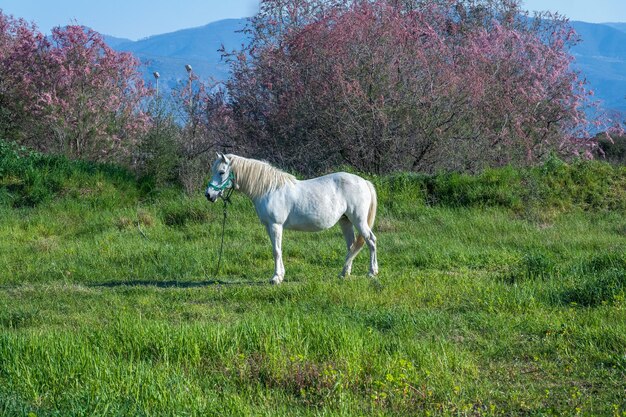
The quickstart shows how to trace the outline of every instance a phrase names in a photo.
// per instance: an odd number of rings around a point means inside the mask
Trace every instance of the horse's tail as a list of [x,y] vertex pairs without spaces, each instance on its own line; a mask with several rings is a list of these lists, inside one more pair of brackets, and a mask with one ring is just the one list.
[[[372,228],[375,220],[377,208],[377,194],[375,189],[373,185],[370,181],[366,181],[367,184],[370,191],[371,199],[367,218],[367,222],[370,229]],[[361,248],[365,243],[365,238],[360,234],[359,234],[354,244],[354,248]]]
[[373,227],[376,215],[377,209],[377,194],[375,189],[373,185],[370,181],[366,181],[371,193],[371,200],[368,215],[368,220],[367,218],[369,228],[371,229]]

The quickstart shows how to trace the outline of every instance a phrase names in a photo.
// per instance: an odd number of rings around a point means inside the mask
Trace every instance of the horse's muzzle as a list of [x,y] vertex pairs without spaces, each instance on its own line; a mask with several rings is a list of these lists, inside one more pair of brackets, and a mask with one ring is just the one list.
[[208,192],[204,194],[209,202],[213,203],[217,200],[218,196],[219,195],[211,196]]

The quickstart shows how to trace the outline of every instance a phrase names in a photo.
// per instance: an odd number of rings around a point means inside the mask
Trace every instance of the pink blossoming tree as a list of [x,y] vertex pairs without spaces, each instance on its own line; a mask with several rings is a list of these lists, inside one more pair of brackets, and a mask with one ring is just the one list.
[[6,134],[21,142],[46,152],[61,153],[73,158],[84,158],[94,160],[117,161],[125,158],[141,133],[148,127],[148,119],[142,110],[142,101],[150,94],[138,71],[139,62],[130,54],[117,52],[108,47],[98,33],[80,26],[71,26],[53,29],[51,36],[47,38],[33,26],[21,20],[17,20],[0,12],[0,105],[1,122]]
[[570,67],[572,58],[567,49],[578,40],[565,18],[547,13],[532,18],[522,11],[517,0],[333,0],[265,0],[248,28],[253,40],[247,50],[230,56],[234,75],[228,86],[235,120],[242,142],[262,156],[303,171],[323,171],[345,162],[361,170],[380,173],[400,169],[427,171],[446,169],[475,171],[489,165],[536,163],[551,152],[563,155],[587,155],[595,145],[592,131],[611,127],[608,118],[587,119],[585,108],[594,105],[580,75]]

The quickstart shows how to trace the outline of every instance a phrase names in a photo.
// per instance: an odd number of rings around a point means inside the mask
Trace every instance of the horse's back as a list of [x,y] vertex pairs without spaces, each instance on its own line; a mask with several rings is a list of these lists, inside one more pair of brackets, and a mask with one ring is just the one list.
[[337,172],[305,181],[301,181],[300,184],[303,188],[309,188],[316,196],[327,196],[331,201],[329,204],[342,208],[344,212],[353,212],[362,211],[362,209],[368,210],[372,200],[374,191],[373,186],[370,182],[357,175],[344,172]]
[[311,185],[320,183],[325,184],[334,184],[338,190],[349,192],[350,190],[361,189],[366,189],[368,181],[357,175],[345,172],[337,172],[299,182],[304,185],[311,184]]
[[296,182],[285,195],[285,203],[289,207],[287,217],[285,221],[285,227],[292,229],[313,231],[326,229],[333,226],[342,216],[351,217],[366,215],[372,198],[369,186],[367,181],[353,174],[343,172],[339,172],[315,178]]

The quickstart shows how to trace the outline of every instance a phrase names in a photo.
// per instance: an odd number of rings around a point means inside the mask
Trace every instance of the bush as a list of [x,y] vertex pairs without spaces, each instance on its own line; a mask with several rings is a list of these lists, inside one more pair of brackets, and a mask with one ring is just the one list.
[[543,164],[530,168],[514,168],[510,166],[486,170],[479,174],[473,175],[461,173],[443,173],[432,175],[409,173],[396,173],[384,176],[376,176],[370,177],[377,189],[380,204],[391,211],[396,208],[417,207],[425,204],[452,207],[501,207],[511,209],[517,212],[534,212],[535,217],[542,218],[549,214],[557,213],[575,208],[586,210],[626,210],[626,167],[614,166],[602,161],[576,161],[569,164],[555,157],[549,157]]
[[[232,76],[227,83],[229,111],[224,126],[237,126],[235,138],[261,158],[281,162],[282,166],[312,175],[346,163],[363,172],[386,174],[397,171],[436,172],[440,170],[476,172],[487,166],[532,166],[552,151],[569,158],[590,151],[597,141],[589,133],[597,127],[609,129],[614,123],[599,112],[585,111],[594,107],[584,83],[570,66],[571,56],[568,49],[578,41],[566,18],[546,12],[532,17],[520,8],[520,2],[503,0],[341,1],[304,0],[297,2],[265,0],[248,28],[251,39],[245,50],[229,53]],[[571,141],[572,131],[580,139]]]
[[[568,164],[556,158],[550,158],[543,164],[529,169],[506,167],[486,170],[479,174],[444,173],[433,175],[410,173],[396,173],[384,176],[368,176],[376,185],[381,210],[412,210],[428,204],[451,207],[503,207],[519,212],[532,212],[542,219],[546,213],[556,214],[574,208],[585,210],[626,210],[626,167],[595,161],[578,161]],[[80,161],[71,161],[64,157],[45,155],[0,140],[0,204],[13,207],[35,206],[50,199],[63,196],[80,199],[96,206],[115,204],[121,199],[133,199],[139,196],[166,190],[163,185],[168,182],[164,176],[157,179],[146,173],[138,183],[130,171],[118,166]],[[164,221],[170,225],[180,225],[190,221],[201,221],[206,214],[203,207],[179,207],[173,204],[163,210]],[[197,191],[197,184],[206,174],[199,158],[196,163],[187,165],[197,178],[188,184],[190,190]]]
[[204,201],[197,199],[193,199],[181,200],[179,199],[166,204],[161,207],[161,215],[164,223],[168,226],[183,226],[188,223],[198,223],[208,221],[214,217],[213,211],[210,211]]
[[473,175],[457,173],[447,173],[428,177],[426,184],[429,201],[448,206],[499,206],[513,208],[519,206],[522,195],[521,171],[510,167],[498,169],[489,169],[478,175]]
[[0,133],[46,153],[61,153],[69,157],[97,161],[118,162],[125,161],[139,134],[145,131],[147,118],[142,109],[144,100],[152,94],[145,86],[139,71],[140,63],[132,54],[111,50],[100,34],[84,26],[74,25],[53,28],[49,36],[40,33],[34,25],[5,14],[0,9],[0,78],[2,82],[2,93],[0,97]]
[[583,279],[579,280],[574,286],[562,292],[561,297],[562,302],[569,304],[575,304],[586,307],[592,307],[600,305],[604,303],[611,303],[616,299],[624,296],[626,289],[626,270],[622,269],[613,268],[596,275],[588,275]]
[[598,143],[599,145],[599,152],[597,152],[597,155],[602,158],[611,163],[622,165],[626,165],[626,136],[617,136],[619,137],[614,137],[612,141],[605,138],[600,139]]
[[138,194],[137,184],[133,175],[125,169],[118,166],[105,164],[98,164],[82,161],[72,161],[63,156],[46,155],[0,140],[0,204],[12,207],[33,207],[57,197],[67,196],[73,198],[81,198],[87,200],[93,200],[94,204],[101,205],[105,201],[109,201],[112,195],[115,199],[124,198],[135,198]]
[[135,162],[134,169],[142,180],[144,187],[152,189],[178,183],[178,173],[182,158],[178,143],[181,129],[176,122],[172,111],[165,100],[157,99],[149,103],[149,111],[152,121],[150,128],[142,137],[134,158]]
[[504,281],[513,284],[525,281],[538,280],[547,280],[556,277],[559,273],[556,262],[546,253],[538,252],[530,252],[525,254],[519,261],[508,268],[501,276]]
[[626,167],[614,167],[607,163],[598,161],[584,161],[580,160],[567,164],[555,158],[550,158],[543,165],[530,169],[525,178],[527,186],[525,199],[533,201],[539,201],[542,206],[566,209],[576,206],[586,210],[621,210],[626,209]]

